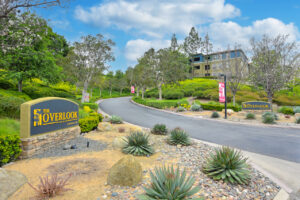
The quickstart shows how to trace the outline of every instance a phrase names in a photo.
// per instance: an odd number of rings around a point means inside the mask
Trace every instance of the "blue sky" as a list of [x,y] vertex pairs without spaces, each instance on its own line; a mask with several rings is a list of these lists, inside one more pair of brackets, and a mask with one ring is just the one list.
[[111,67],[110,70],[115,70],[120,69],[125,71],[128,66],[132,66],[136,63],[136,59],[142,55],[146,50],[152,47],[157,49],[167,47],[170,42],[171,36],[174,32],[181,43],[193,25],[195,26],[202,37],[208,32],[212,40],[215,51],[226,49],[228,45],[233,46],[238,43],[246,52],[249,51],[249,40],[252,36],[258,38],[265,33],[274,36],[278,34],[289,34],[291,39],[300,43],[300,34],[298,28],[300,25],[300,0],[294,0],[189,0],[106,0],[102,1],[92,0],[71,0],[70,4],[65,8],[56,7],[45,9],[40,8],[36,10],[37,13],[48,20],[51,27],[58,33],[64,36],[70,42],[79,41],[82,35],[93,34],[99,33],[112,40],[117,44],[114,48],[115,62],[110,63]]

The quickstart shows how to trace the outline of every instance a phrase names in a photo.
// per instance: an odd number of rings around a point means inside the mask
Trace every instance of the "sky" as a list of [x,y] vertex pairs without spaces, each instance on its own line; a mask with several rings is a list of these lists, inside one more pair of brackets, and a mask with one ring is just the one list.
[[218,51],[226,49],[231,46],[240,45],[246,53],[250,51],[249,39],[253,37],[259,39],[263,34],[267,34],[273,37],[279,34],[289,34],[289,41],[295,41],[300,44],[300,34],[299,30],[300,22],[300,0],[71,0],[65,7],[54,7],[45,9],[41,8],[36,9],[36,13],[50,21],[49,24],[55,32],[63,36],[71,43],[75,41],[80,41],[81,36],[90,34],[95,35],[99,33],[103,35],[106,39],[112,39],[116,44],[113,48],[116,60],[110,63],[111,67],[110,70],[114,71],[119,69],[124,71],[130,66],[134,66],[139,58],[150,48],[158,49],[168,47],[170,44],[171,35],[175,33],[179,43],[182,43],[192,27],[196,28],[202,38],[208,33],[213,44],[213,50]]

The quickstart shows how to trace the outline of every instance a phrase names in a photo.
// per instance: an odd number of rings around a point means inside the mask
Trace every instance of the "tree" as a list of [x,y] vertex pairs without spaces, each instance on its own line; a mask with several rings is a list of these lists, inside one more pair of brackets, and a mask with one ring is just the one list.
[[11,13],[15,13],[21,8],[41,7],[48,7],[53,6],[62,5],[62,1],[60,0],[1,0],[0,3],[0,19],[3,18],[7,18]]
[[115,84],[114,84],[115,82],[114,77],[114,73],[113,71],[109,71],[106,75],[105,83],[108,87],[110,92],[110,96],[112,96],[112,90]]
[[[194,27],[192,27],[190,31],[189,36],[186,37],[184,41],[183,47],[184,51],[189,57],[192,61],[194,55],[198,53],[198,50],[202,51],[202,47],[203,43],[202,44],[201,38],[198,33]],[[192,78],[194,75],[194,69],[192,65]]]
[[189,64],[188,58],[183,54],[178,51],[172,51],[168,48],[164,49],[161,49],[157,52],[155,61],[153,66],[154,68],[154,81],[156,84],[159,91],[159,98],[161,101],[162,97],[162,85],[164,84],[173,83],[177,83],[177,82],[186,78],[188,66]]
[[[213,47],[211,41],[210,43],[210,39],[208,33],[207,33],[204,39],[203,44],[203,50],[205,54],[206,62],[207,60],[207,64],[208,66],[209,59],[209,55],[212,51]],[[209,68],[206,69],[209,70]],[[207,72],[208,74],[208,71]]]
[[74,42],[74,51],[76,55],[76,59],[73,61],[75,66],[78,68],[81,74],[80,77],[83,83],[82,98],[82,102],[84,102],[84,96],[88,88],[90,82],[95,75],[109,68],[106,63],[114,60],[112,51],[112,47],[114,43],[111,39],[105,40],[101,34],[97,34],[96,36],[89,35],[81,37],[82,41],[80,42]]
[[293,76],[292,76],[299,68],[300,61],[299,63],[300,56],[296,42],[288,42],[288,35],[279,35],[273,38],[267,35],[264,35],[261,40],[257,41],[253,37],[250,42],[252,47],[253,58],[252,56],[251,73],[252,71],[251,77],[254,84],[258,86],[262,86],[267,94],[268,100],[271,104],[275,92],[281,89],[290,81]]
[[226,73],[228,86],[232,94],[233,98],[233,105],[235,105],[235,97],[237,92],[240,88],[240,86],[242,82],[245,78],[247,74],[248,68],[248,64],[247,59],[246,61],[242,55],[241,54],[239,58],[237,57],[239,50],[238,46],[236,46],[233,51],[235,55],[235,59],[230,59],[230,53],[233,52],[229,50],[225,51],[226,54],[226,58],[222,60],[220,68],[224,75]]
[[[14,48],[5,49],[1,49],[0,53],[2,57],[0,67],[5,69],[4,73],[6,73],[9,78],[17,79],[18,83],[18,88],[19,92],[22,92],[22,85],[24,80],[35,78],[39,78],[46,82],[55,83],[59,78],[61,69],[56,63],[57,58],[65,55],[68,51],[68,47],[63,44],[67,44],[64,38],[54,33],[51,28],[47,25],[46,21],[28,12],[21,15],[21,19],[25,30],[29,31],[28,32],[19,32],[18,34],[22,35],[22,39],[27,45],[22,46],[15,45]],[[38,22],[40,26],[38,27],[29,23],[34,22]],[[29,32],[36,34],[30,35],[26,35]],[[14,42],[13,39],[5,42]],[[2,42],[6,38],[1,37]],[[16,31],[13,28],[11,31],[12,32]]]
[[174,34],[173,33],[171,40],[171,47],[170,47],[172,51],[178,50],[178,46],[179,48],[177,41],[176,35]]
[[126,88],[127,85],[126,86],[126,82],[127,84],[125,74],[120,70],[117,70],[115,74],[115,83],[118,90],[119,88],[120,94],[121,95],[124,88]]

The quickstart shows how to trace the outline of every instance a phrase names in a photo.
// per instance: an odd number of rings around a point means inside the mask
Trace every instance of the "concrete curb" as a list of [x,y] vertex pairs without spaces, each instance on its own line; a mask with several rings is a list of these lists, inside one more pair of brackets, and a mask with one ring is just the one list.
[[[277,193],[274,199],[275,200],[287,200],[289,199],[289,195],[288,192],[290,193],[293,191],[281,181],[275,177],[265,170],[256,165],[255,163],[251,162],[252,167],[259,171],[274,182],[281,187],[280,191]],[[192,138],[192,139],[194,142],[198,142],[212,146],[217,147],[223,146],[221,145],[200,140]],[[98,112],[102,114],[104,116],[110,117],[110,115],[106,113],[102,110],[100,109],[99,104],[104,100],[100,100],[96,102],[98,105]],[[132,125],[137,126],[143,129],[148,129],[148,128],[137,125],[124,121],[124,123]],[[142,105],[140,105],[144,107],[153,109],[153,108],[146,106]],[[174,113],[169,111],[165,111],[168,112],[169,112],[173,114],[182,115],[180,114]],[[247,151],[239,150],[243,153],[244,153]],[[162,110],[154,108],[156,110],[162,111]],[[139,105],[141,104],[138,104],[134,102],[135,104]],[[131,102],[133,102],[132,99]]]
[[279,128],[287,128],[300,129],[300,126],[285,126],[279,125],[273,124],[275,125],[261,124],[252,124],[244,122],[238,122],[216,119],[203,118],[202,116],[192,116],[186,115],[179,113],[174,112],[162,109],[159,109],[143,105],[135,102],[131,99],[130,102],[136,105],[146,108],[159,111],[168,113],[180,116],[182,116],[197,119],[207,120],[212,121],[217,121],[223,123],[237,124],[241,125],[250,126],[256,126],[266,128],[272,127]]

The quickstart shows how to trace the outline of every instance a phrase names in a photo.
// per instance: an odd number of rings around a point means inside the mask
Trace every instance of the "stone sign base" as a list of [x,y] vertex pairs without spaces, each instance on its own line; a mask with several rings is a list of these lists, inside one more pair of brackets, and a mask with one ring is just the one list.
[[28,138],[21,138],[21,139],[22,152],[20,158],[23,159],[29,158],[39,153],[46,151],[50,148],[59,145],[67,143],[70,140],[80,135],[80,128],[79,126],[75,126],[70,128],[58,130],[50,133],[36,136]]

